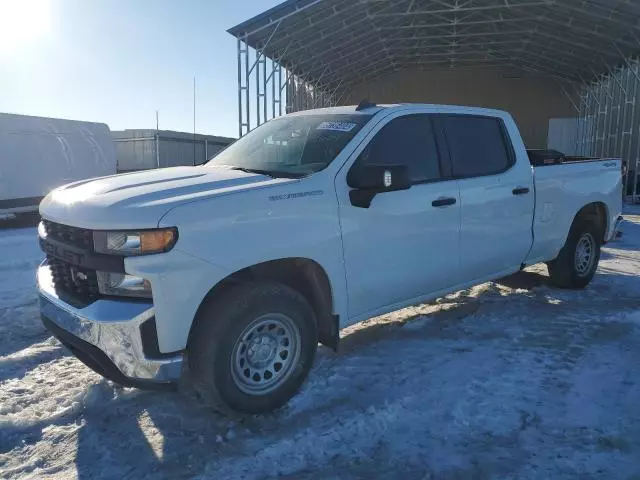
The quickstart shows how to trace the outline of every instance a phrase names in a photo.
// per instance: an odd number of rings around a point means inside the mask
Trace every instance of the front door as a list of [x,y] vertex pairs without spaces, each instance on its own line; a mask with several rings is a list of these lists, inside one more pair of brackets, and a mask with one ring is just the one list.
[[356,168],[360,162],[374,165],[407,164],[412,182],[411,189],[375,195],[368,209],[353,206],[349,199],[345,168],[336,178],[336,188],[338,193],[348,292],[350,318],[368,316],[391,306],[398,305],[457,284],[459,231],[460,227],[460,203],[458,182],[449,178],[449,164],[441,161],[431,118],[428,114],[395,115],[392,119],[387,119],[373,131],[354,154],[358,157],[352,168]]

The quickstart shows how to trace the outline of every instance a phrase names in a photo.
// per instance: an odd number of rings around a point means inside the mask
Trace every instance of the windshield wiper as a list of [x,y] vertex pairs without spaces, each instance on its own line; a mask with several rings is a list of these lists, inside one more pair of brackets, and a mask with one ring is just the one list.
[[230,169],[233,170],[242,171],[248,173],[252,173],[264,175],[269,176],[273,178],[300,178],[305,175],[288,172],[274,171],[241,167],[234,166]]
[[272,175],[272,172],[265,170],[248,168],[244,167],[232,167],[231,170],[243,171],[244,172],[248,173],[252,173],[270,176],[276,178],[274,177],[276,176]]

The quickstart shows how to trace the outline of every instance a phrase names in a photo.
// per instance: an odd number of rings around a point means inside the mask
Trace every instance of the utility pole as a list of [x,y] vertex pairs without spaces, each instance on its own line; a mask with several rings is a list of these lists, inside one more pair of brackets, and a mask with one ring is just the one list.
[[193,80],[193,165],[196,166],[196,79],[194,75]]
[[159,113],[157,109],[156,111],[156,131],[155,135],[156,165],[157,168],[160,168],[160,162],[159,141]]

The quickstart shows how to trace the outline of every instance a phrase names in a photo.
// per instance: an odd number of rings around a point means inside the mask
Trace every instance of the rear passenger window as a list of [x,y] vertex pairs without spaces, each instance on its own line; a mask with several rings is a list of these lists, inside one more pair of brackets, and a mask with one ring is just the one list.
[[374,165],[394,164],[407,165],[412,182],[417,183],[440,179],[440,173],[439,156],[430,119],[427,115],[419,114],[400,117],[391,121],[380,130],[358,158],[359,163]]
[[470,177],[491,175],[506,171],[512,164],[512,158],[506,145],[501,120],[493,118],[466,116],[449,116],[442,118],[451,155],[453,174],[457,177]]

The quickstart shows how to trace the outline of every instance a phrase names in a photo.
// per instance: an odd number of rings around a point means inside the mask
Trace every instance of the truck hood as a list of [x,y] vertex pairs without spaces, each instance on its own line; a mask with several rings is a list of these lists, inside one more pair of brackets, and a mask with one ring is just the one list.
[[40,212],[43,217],[64,224],[91,229],[135,229],[156,227],[161,217],[172,208],[181,204],[217,196],[237,193],[252,189],[269,187],[299,181],[294,179],[275,179],[267,176],[223,168],[209,167],[176,167],[142,172],[122,174],[77,182],[55,189],[45,197],[40,206]]

